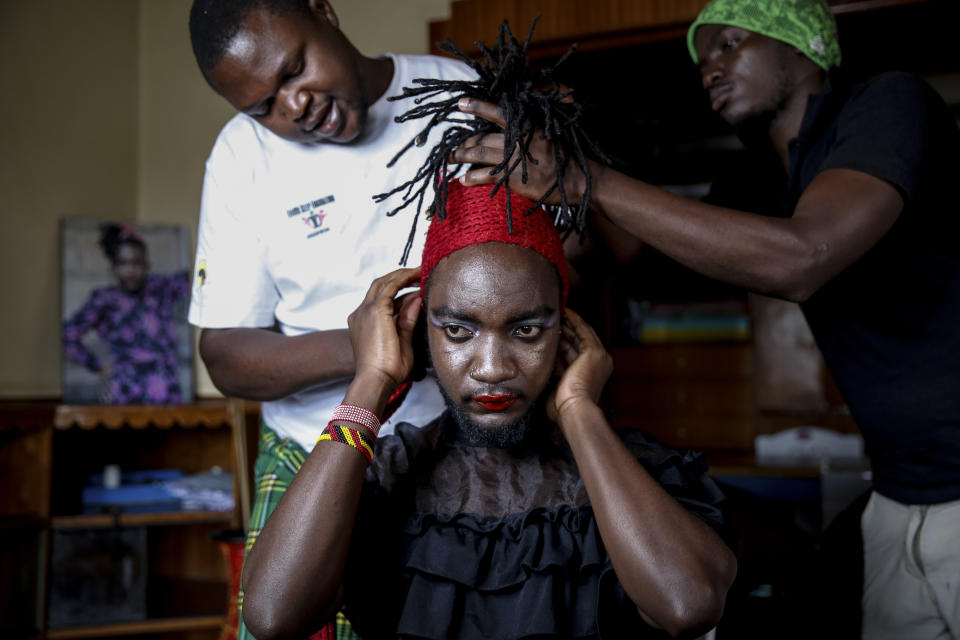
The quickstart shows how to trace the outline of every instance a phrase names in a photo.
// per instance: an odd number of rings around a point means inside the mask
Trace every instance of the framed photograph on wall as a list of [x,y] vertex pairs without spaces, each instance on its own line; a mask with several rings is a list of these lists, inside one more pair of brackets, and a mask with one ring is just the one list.
[[193,340],[185,317],[190,296],[192,263],[187,228],[177,225],[146,224],[84,219],[63,219],[60,226],[61,250],[62,385],[64,402],[76,404],[176,404],[193,402]]

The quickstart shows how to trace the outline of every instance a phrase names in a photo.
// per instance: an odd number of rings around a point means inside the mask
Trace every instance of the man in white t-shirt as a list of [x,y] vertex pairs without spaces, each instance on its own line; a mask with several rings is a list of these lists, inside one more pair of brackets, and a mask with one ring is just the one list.
[[[345,319],[359,305],[371,280],[397,267],[415,213],[411,208],[392,218],[385,215],[391,203],[375,204],[372,196],[385,192],[414,175],[434,142],[411,148],[391,170],[385,167],[394,155],[424,127],[422,122],[395,123],[393,118],[413,105],[385,100],[418,78],[473,79],[473,71],[459,62],[431,56],[363,56],[340,31],[335,13],[326,0],[195,0],[190,19],[191,39],[198,64],[211,87],[240,111],[222,130],[206,163],[190,321],[201,328],[200,352],[215,385],[227,395],[262,401],[263,430],[256,472],[258,487],[250,525],[250,545],[329,419],[355,370]],[[401,408],[383,427],[390,431],[399,420],[423,425],[443,411],[444,403],[431,377],[414,384]],[[420,255],[424,233],[418,233],[411,255]]]

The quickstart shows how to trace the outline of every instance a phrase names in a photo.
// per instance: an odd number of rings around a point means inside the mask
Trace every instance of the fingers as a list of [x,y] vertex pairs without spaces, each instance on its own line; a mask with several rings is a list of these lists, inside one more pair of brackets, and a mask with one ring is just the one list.
[[419,280],[420,274],[420,266],[413,268],[405,268],[399,269],[380,277],[373,281],[365,297],[364,302],[366,305],[372,303],[379,299],[387,299],[391,301],[401,289],[411,286]]
[[494,184],[500,178],[500,173],[491,174],[489,167],[486,167],[465,172],[459,179],[464,186],[476,186],[490,184]]
[[582,341],[577,329],[565,314],[561,326],[561,337],[559,354],[565,366],[568,367],[575,361],[582,351]]
[[415,291],[411,291],[398,296],[393,299],[393,303],[394,315],[399,317],[402,312],[403,305],[410,303],[410,298],[415,297],[419,297],[419,290]]
[[459,148],[464,149],[480,146],[493,148],[503,150],[505,142],[505,135],[497,133],[483,133],[472,136],[465,141]]
[[561,337],[559,351],[560,358],[564,366],[568,366],[576,359],[580,352],[580,339],[575,329],[565,316],[561,323]]
[[565,310],[564,327],[568,327],[575,337],[569,340],[575,341],[579,357],[583,357],[593,371],[598,382],[593,399],[597,400],[604,384],[613,371],[613,362],[612,358],[603,345],[599,337],[592,327],[588,324],[575,312],[569,308]]
[[566,332],[568,328],[575,337],[574,339],[579,351],[583,351],[587,347],[593,347],[603,349],[602,343],[598,336],[592,327],[583,320],[581,316],[571,309],[567,308],[565,311],[563,328],[566,336]]
[[418,291],[405,294],[396,300],[395,305],[398,330],[403,338],[406,335],[411,335],[417,321],[421,307],[422,300]]
[[579,354],[578,348],[564,335],[559,346],[557,362],[557,373],[561,375],[575,361]]
[[603,345],[595,331],[574,311],[566,308],[561,329],[561,338],[558,355],[558,362],[565,368],[569,368],[578,358],[584,358],[584,362],[589,362],[589,367],[601,372],[606,371],[605,378],[612,369],[612,360]]
[[490,166],[497,165],[503,161],[503,147],[488,146],[481,143],[470,147],[463,146],[453,151],[450,157],[452,162],[457,163],[479,165],[485,165],[485,167],[468,172],[468,174],[484,174],[480,177],[490,177]]
[[497,105],[487,102],[472,98],[465,97],[458,100],[458,108],[463,112],[480,117],[496,124],[501,128],[506,127],[506,122],[502,112]]

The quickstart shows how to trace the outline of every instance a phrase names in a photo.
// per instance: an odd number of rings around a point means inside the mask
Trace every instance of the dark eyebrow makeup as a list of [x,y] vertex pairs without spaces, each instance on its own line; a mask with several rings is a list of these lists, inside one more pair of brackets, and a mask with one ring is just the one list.
[[[481,324],[479,319],[469,314],[445,306],[429,311],[430,323],[439,328],[449,322],[461,324],[473,331]],[[506,326],[512,326],[529,323],[538,323],[547,328],[551,328],[556,325],[558,314],[554,308],[543,305],[529,311],[518,314],[507,319]]]

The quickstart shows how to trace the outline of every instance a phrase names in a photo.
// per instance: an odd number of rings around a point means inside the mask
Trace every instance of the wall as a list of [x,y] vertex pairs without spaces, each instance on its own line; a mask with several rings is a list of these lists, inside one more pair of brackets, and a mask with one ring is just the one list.
[[195,231],[205,159],[220,129],[233,114],[232,108],[209,88],[195,64],[190,45],[187,23],[191,0],[141,0],[139,19],[140,42],[138,72],[138,159],[137,218],[143,221],[185,224]]
[[[187,25],[191,0],[140,0],[140,44],[138,93],[139,97],[137,218],[142,221],[182,224],[191,231],[191,247],[196,247],[196,230],[205,160],[220,129],[234,113],[232,108],[209,88],[197,67],[192,53]],[[195,354],[197,395],[213,395],[217,393],[198,358]]]
[[451,0],[331,0],[340,22],[340,27],[363,54],[374,56],[385,52],[417,54],[428,52],[428,23],[433,20],[449,18]]
[[[217,132],[232,113],[228,105],[209,90],[194,64],[186,25],[191,0],[84,0],[0,0],[0,82],[6,97],[0,104],[0,189],[5,209],[0,217],[0,294],[7,304],[0,321],[0,398],[59,396],[60,392],[58,218],[73,215],[183,224],[195,235],[204,161]],[[365,54],[427,52],[427,21],[447,16],[448,0],[341,0],[334,3],[344,31]],[[199,366],[198,393],[205,396],[216,392]]]
[[137,64],[137,4],[126,0],[1,0],[0,5],[0,85],[5,96],[0,104],[0,193],[3,208],[0,218],[0,291],[4,309],[0,316],[0,397],[55,396],[60,394],[59,360],[60,354],[58,219],[64,215],[132,219],[136,216]]

